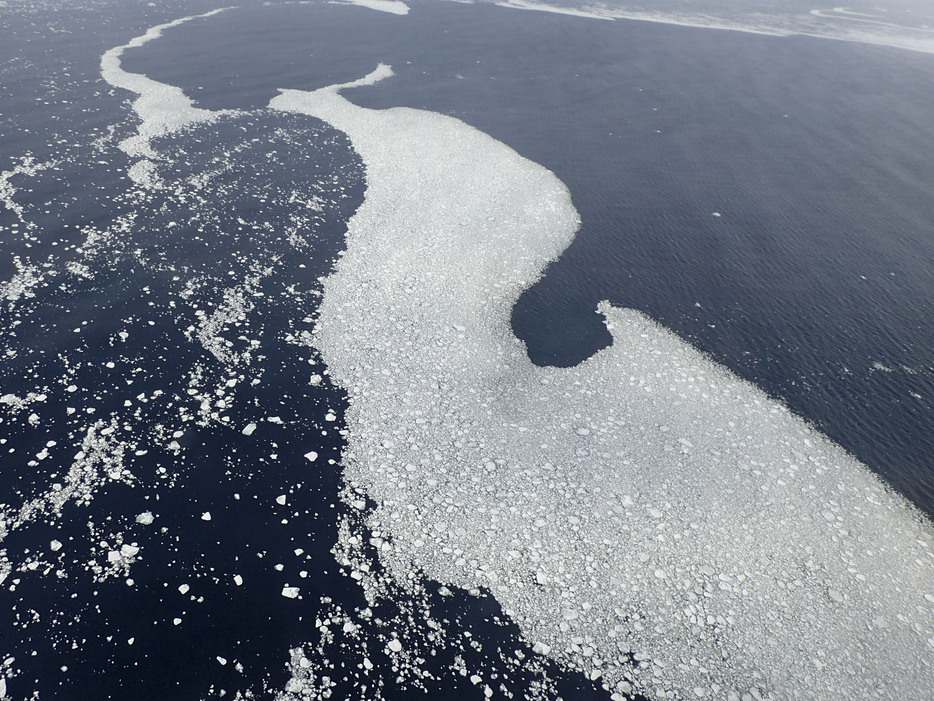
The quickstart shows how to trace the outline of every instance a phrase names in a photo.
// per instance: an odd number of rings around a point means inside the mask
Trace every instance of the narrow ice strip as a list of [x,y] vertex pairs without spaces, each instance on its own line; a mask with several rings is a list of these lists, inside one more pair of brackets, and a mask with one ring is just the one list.
[[374,10],[397,15],[407,15],[411,9],[405,3],[398,0],[331,0],[331,4],[349,4],[367,8]]
[[587,10],[549,5],[533,2],[530,0],[504,0],[506,1],[495,3],[500,6],[515,9],[537,11],[541,11],[578,17],[605,20],[612,20],[613,17],[600,13],[596,10]]
[[57,161],[37,162],[32,155],[27,154],[20,158],[15,167],[9,170],[0,172],[0,202],[5,208],[15,214],[20,223],[27,224],[24,214],[24,207],[15,200],[16,189],[11,182],[12,178],[20,176],[35,177],[39,172],[57,166]]
[[367,198],[348,223],[347,250],[325,282],[316,339],[333,381],[349,393],[344,475],[348,490],[376,502],[368,524],[393,543],[378,555],[400,585],[424,576],[448,586],[490,590],[536,650],[624,695],[635,691],[653,698],[867,698],[880,689],[890,698],[923,698],[934,685],[934,528],[901,497],[888,491],[868,469],[754,386],[738,378],[636,311],[601,305],[614,345],[569,370],[535,367],[510,329],[510,313],[517,298],[570,243],[580,222],[567,189],[551,172],[455,118],[409,108],[370,110],[354,106],[333,87],[311,92],[284,90],[269,106],[322,118],[346,133],[367,167]]
[[[714,29],[772,36],[803,36],[884,46],[924,53],[934,53],[934,30],[924,27],[912,27],[849,16],[857,13],[842,13],[817,9],[804,13],[778,13],[752,12],[727,16],[719,13],[715,8],[705,12],[693,5],[685,5],[685,11],[659,11],[640,8],[601,5],[581,9],[565,7],[532,0],[504,0],[495,4],[505,8],[546,12],[578,17],[649,22],[697,28]],[[861,22],[861,26],[846,26],[834,20],[855,20]],[[869,25],[875,25],[878,29],[872,29]]]
[[882,21],[878,19],[874,16],[860,13],[842,12],[837,9],[830,11],[818,9],[813,9],[809,12],[812,16],[875,25],[903,30],[911,30],[913,28],[895,23]]
[[[184,17],[152,28],[125,44],[111,49],[104,53],[100,61],[102,79],[114,87],[124,89],[140,95],[133,103],[133,108],[141,121],[136,134],[122,141],[119,146],[130,158],[151,159],[158,157],[151,147],[151,140],[195,123],[207,121],[224,113],[197,108],[191,99],[185,95],[181,88],[156,81],[142,74],[130,73],[122,68],[121,59],[127,49],[140,47],[161,36],[165,30],[196,19],[214,16],[230,8],[220,8],[203,14]],[[130,176],[138,185],[155,185],[152,163],[142,159],[130,168]]]

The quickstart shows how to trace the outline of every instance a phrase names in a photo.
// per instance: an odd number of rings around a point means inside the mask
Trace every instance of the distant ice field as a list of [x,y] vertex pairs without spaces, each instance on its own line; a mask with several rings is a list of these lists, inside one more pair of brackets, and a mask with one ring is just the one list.
[[933,70],[924,27],[903,8],[757,8],[759,26],[722,8],[554,6],[366,1],[346,3],[73,7],[54,24],[43,24],[41,6],[0,6],[11,41],[0,59],[3,141],[0,180],[0,574],[7,599],[0,693],[15,698],[527,698],[919,698],[934,683],[933,360],[928,308],[934,283],[930,154]]

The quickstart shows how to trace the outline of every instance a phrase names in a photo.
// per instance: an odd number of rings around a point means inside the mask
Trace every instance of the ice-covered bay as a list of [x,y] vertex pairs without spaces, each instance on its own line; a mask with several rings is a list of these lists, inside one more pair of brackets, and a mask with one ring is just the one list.
[[325,285],[316,340],[335,380],[350,393],[345,480],[377,503],[368,524],[391,537],[380,556],[400,583],[424,576],[450,585],[490,590],[536,648],[623,692],[633,689],[652,696],[731,698],[750,693],[776,698],[919,697],[934,684],[934,563],[931,526],[905,500],[887,490],[865,467],[756,388],[726,371],[638,312],[601,305],[614,345],[574,369],[534,367],[509,327],[510,310],[518,296],[572,240],[579,220],[566,187],[550,172],[455,118],[413,109],[368,110],[344,100],[339,91],[389,76],[383,65],[367,79],[311,92],[285,90],[269,106],[319,117],[347,134],[367,167],[367,198],[349,223],[346,253]]

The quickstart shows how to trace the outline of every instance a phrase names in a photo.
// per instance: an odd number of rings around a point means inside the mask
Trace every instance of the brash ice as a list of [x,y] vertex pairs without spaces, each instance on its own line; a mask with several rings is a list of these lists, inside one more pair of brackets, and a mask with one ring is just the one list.
[[388,78],[392,70],[382,65],[363,80],[310,92],[283,90],[269,107],[319,117],[347,134],[368,169],[366,200],[349,222],[346,253],[325,285],[316,341],[336,383],[350,394],[345,478],[350,488],[377,502],[368,523],[391,538],[379,555],[398,583],[426,577],[458,588],[488,588],[538,651],[604,682],[615,693],[639,692],[653,697],[918,698],[934,686],[934,533],[929,522],[849,455],[751,384],[741,380],[638,312],[601,304],[614,344],[574,369],[536,368],[510,330],[510,311],[517,298],[569,244],[580,222],[568,190],[551,172],[456,118],[409,108],[373,110],[356,107],[340,91]]

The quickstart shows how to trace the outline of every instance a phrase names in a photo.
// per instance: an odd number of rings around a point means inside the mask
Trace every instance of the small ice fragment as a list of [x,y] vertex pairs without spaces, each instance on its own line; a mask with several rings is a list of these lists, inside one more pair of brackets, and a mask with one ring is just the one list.
[[121,546],[120,555],[125,558],[130,558],[135,556],[139,552],[140,548],[134,545],[126,544]]
[[332,412],[329,411],[325,416],[325,420],[329,422],[332,422],[336,420],[336,415]]
[[533,652],[542,655],[548,655],[551,650],[551,646],[543,642],[539,641],[534,644],[533,648]]
[[316,461],[318,457],[318,453],[315,451],[310,451],[303,456],[308,460],[312,462]]
[[402,651],[402,643],[397,638],[393,638],[388,644],[388,649],[393,652],[397,653]]
[[152,513],[147,511],[139,514],[135,519],[137,523],[144,525],[149,525],[153,523],[154,517]]
[[210,512],[208,511],[207,511],[202,514],[201,519],[205,521],[211,521],[212,517]]
[[242,433],[245,436],[249,436],[253,434],[257,427],[256,423],[251,422],[247,426],[243,428]]
[[219,663],[224,667],[227,663],[227,659],[221,656],[217,656],[216,658]]
[[178,591],[183,595],[188,594],[186,593],[190,590],[190,586],[186,583],[187,584],[183,584],[178,587]]
[[243,579],[241,575],[238,574],[233,577],[234,581],[237,586],[241,586],[243,583]]
[[287,598],[294,599],[298,598],[299,594],[299,587],[284,586],[281,593],[282,596]]
[[286,503],[287,497],[284,493],[276,498],[276,502],[280,505],[285,505]]
[[181,624],[182,623],[182,619],[177,617],[173,619],[173,624],[177,626]]
[[57,552],[58,551],[62,548],[62,544],[60,541],[53,539],[50,544],[50,548],[53,552]]

